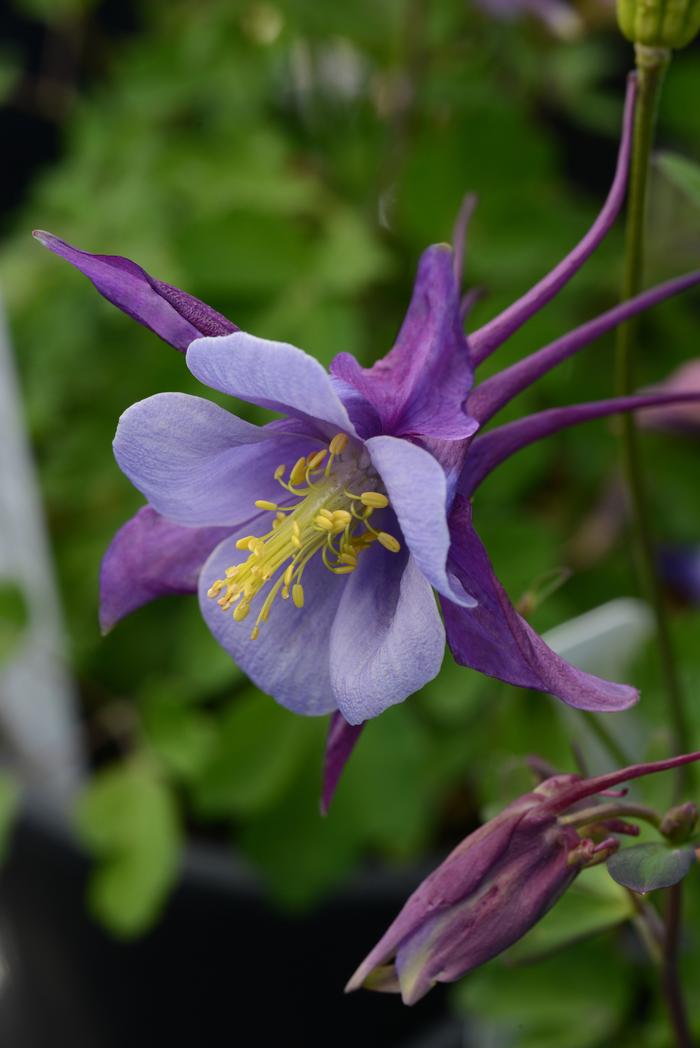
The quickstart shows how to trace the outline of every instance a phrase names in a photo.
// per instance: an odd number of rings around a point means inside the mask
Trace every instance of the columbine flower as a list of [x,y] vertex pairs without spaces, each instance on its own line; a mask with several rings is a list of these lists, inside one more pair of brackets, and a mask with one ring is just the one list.
[[[422,257],[409,309],[392,352],[367,370],[346,353],[335,358],[328,374],[317,361],[293,346],[248,335],[196,299],[154,279],[129,260],[82,252],[48,234],[38,234],[45,245],[78,267],[108,299],[186,353],[187,366],[204,385],[281,413],[281,419],[258,428],[205,400],[170,392],[134,404],[121,418],[115,441],[116,461],[149,502],[116,536],[103,563],[101,615],[104,628],[157,595],[198,590],[202,614],[215,637],[258,686],[290,709],[310,715],[334,711],[326,780],[327,798],[363,722],[417,690],[439,671],[446,639],[459,663],[513,684],[552,693],[570,705],[592,710],[621,710],[637,700],[635,689],[581,672],[554,654],[512,607],[472,525],[472,497],[484,477],[519,448],[577,422],[688,397],[659,393],[545,411],[481,434],[477,431],[514,397],[549,370],[622,321],[700,281],[700,272],[669,282],[615,308],[473,387],[474,369],[567,283],[610,228],[624,198],[636,84],[630,80],[617,170],[610,194],[594,226],[571,253],[518,302],[466,339],[460,291],[462,246],[469,207],[458,224],[455,253],[446,245],[432,246]],[[439,595],[445,623],[438,613],[432,590]]]
[[[611,816],[616,805],[595,805],[581,811],[580,802],[624,782],[699,759],[700,752],[650,764],[637,765],[586,781],[575,775],[559,775],[547,779],[533,791],[518,798],[493,819],[466,838],[414,892],[388,930],[348,982],[346,991],[365,988],[388,992],[400,992],[405,1004],[414,1004],[438,982],[451,982],[510,947],[541,919],[584,868],[607,859],[618,846],[618,840],[608,834],[638,832],[638,828]],[[620,805],[621,812],[635,818],[635,806]],[[597,843],[586,831],[603,838]],[[692,813],[685,812],[686,823]]]

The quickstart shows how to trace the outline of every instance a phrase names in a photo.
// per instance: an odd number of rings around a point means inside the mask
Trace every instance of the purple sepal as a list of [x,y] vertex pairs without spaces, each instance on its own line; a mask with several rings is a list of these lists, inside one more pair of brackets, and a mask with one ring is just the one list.
[[459,496],[455,501],[450,520],[452,543],[448,569],[478,602],[475,608],[464,609],[441,597],[448,643],[457,662],[511,684],[553,694],[572,707],[596,711],[615,711],[627,708],[638,700],[638,691],[629,686],[609,682],[579,670],[556,655],[515,610],[494,572],[486,552],[472,525],[471,505]]
[[[475,438],[470,448],[460,477],[459,492],[466,497],[471,496],[485,478],[501,463],[521,449],[565,428],[618,413],[638,411],[657,405],[694,404],[696,412],[700,405],[700,389],[696,392],[658,393],[618,398],[552,409],[523,418],[496,428]],[[683,408],[666,407],[669,412]]]
[[531,354],[515,364],[495,374],[477,386],[468,399],[468,410],[482,426],[513,398],[553,368],[613,328],[646,310],[700,283],[700,269],[666,282],[618,305],[596,318],[580,326],[554,342]]
[[609,194],[599,215],[592,227],[575,248],[546,276],[529,291],[504,311],[470,336],[470,345],[474,366],[478,365],[513,334],[532,316],[546,305],[576,273],[605,237],[615,221],[625,197],[630,157],[637,87],[636,75],[632,73],[628,78],[621,138],[615,175]]
[[450,441],[465,439],[477,429],[477,423],[465,412],[464,403],[474,379],[460,313],[460,293],[454,270],[454,255],[448,244],[438,244],[427,249],[421,258],[411,302],[395,345],[387,355],[368,369],[362,368],[352,356],[346,353],[339,354],[331,363],[331,372],[335,379],[356,390],[375,409],[381,428],[377,432],[397,436],[418,436]]
[[154,599],[164,596],[197,592],[197,581],[201,568],[213,549],[230,532],[230,528],[213,527],[207,528],[188,527],[169,522],[146,504],[117,532],[103,559],[100,577],[100,623],[102,631],[106,633],[122,618]]
[[124,257],[89,253],[75,247],[49,233],[37,230],[33,235],[46,247],[79,269],[105,298],[135,320],[152,330],[164,340],[184,353],[192,341],[200,337],[229,334],[239,329],[221,314],[193,296],[153,277],[135,263]]
[[551,907],[579,873],[580,864],[568,861],[569,855],[581,842],[576,831],[559,825],[547,806],[547,797],[537,791],[518,798],[492,820],[466,838],[415,891],[391,926],[350,980],[345,990],[356,990],[364,984],[373,989],[373,974],[378,968],[381,975],[380,989],[392,990],[392,982],[387,977],[387,964],[392,965],[404,1003],[413,1004],[426,994],[436,982],[451,982],[490,959],[522,937]]
[[327,814],[342,772],[357,742],[365,724],[352,725],[347,722],[341,713],[337,711],[331,715],[324,759],[322,794],[320,808],[323,815]]

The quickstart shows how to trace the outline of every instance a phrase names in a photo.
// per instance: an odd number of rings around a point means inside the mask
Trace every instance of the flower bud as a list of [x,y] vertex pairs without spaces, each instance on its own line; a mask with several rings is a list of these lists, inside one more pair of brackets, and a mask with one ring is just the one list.
[[[574,828],[577,815],[584,825],[596,816],[595,806],[580,808],[586,798],[623,795],[614,788],[625,782],[700,760],[699,751],[661,761],[639,764],[589,779],[570,774],[553,775],[543,781],[535,790],[516,799],[497,816],[468,836],[414,892],[390,927],[347,984],[346,992],[364,987],[385,992],[400,992],[405,1004],[414,1004],[438,982],[451,982],[494,957],[522,937],[550,909],[583,868],[605,861],[619,847],[616,837],[608,836],[598,843],[589,837],[581,838]],[[600,828],[615,831],[615,816],[606,805]],[[686,825],[691,814],[689,804],[668,813]],[[630,814],[632,806],[621,805]]]
[[697,824],[699,813],[698,806],[691,801],[671,808],[663,817],[660,827],[660,832],[671,842],[675,844],[682,844],[691,836]]
[[691,42],[700,30],[700,0],[617,0],[617,13],[619,26],[624,36],[632,42],[653,48],[672,49],[682,48]]
[[575,830],[561,825],[549,810],[547,795],[536,790],[517,799],[495,818],[467,837],[410,897],[400,914],[348,983],[347,991],[361,987],[401,993],[405,1004],[412,1004],[426,994],[436,982],[449,982],[490,959],[516,941],[549,910],[590,858],[588,853],[569,857],[582,844]]

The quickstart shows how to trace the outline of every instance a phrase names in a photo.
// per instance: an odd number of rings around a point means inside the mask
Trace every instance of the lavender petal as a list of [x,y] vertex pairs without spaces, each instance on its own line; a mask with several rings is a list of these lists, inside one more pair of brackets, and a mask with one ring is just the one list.
[[266,340],[240,331],[226,337],[200,339],[190,346],[187,353],[187,367],[205,385],[245,401],[306,420],[321,427],[328,435],[342,431],[354,436],[355,432],[348,413],[327,372],[317,360],[290,344]]
[[444,656],[445,634],[431,586],[406,551],[391,553],[377,543],[362,554],[355,571],[348,577],[330,636],[330,664],[333,693],[339,710],[350,724],[356,725],[378,715],[390,706],[403,701],[438,674]]
[[276,467],[285,462],[289,469],[299,457],[323,446],[318,439],[294,433],[285,434],[279,423],[259,428],[238,418],[217,405],[198,397],[175,393],[162,393],[132,405],[121,417],[114,443],[114,453],[120,468],[157,511],[176,523],[191,526],[235,525],[261,515],[254,502],[260,498],[274,502],[290,499],[274,478]]

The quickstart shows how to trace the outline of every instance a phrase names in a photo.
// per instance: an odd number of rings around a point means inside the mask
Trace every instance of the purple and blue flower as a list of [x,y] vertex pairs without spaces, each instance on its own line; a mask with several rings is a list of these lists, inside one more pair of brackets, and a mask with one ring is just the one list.
[[637,701],[636,689],[587,674],[558,657],[513,608],[472,525],[472,499],[485,476],[521,448],[571,425],[621,412],[698,396],[660,392],[545,411],[481,433],[484,426],[519,393],[615,325],[700,282],[700,271],[673,280],[618,306],[480,383],[474,374],[484,360],[562,289],[605,236],[621,207],[625,194],[636,86],[630,78],[618,164],[610,194],[595,224],[571,253],[510,308],[467,337],[463,331],[469,300],[460,298],[462,249],[470,207],[465,207],[456,231],[456,251],[443,243],[430,247],[422,256],[409,309],[392,351],[369,369],[347,354],[336,356],[328,371],[296,346],[254,337],[193,297],[153,278],[126,258],[85,253],[48,234],[36,234],[47,247],[79,268],[106,298],[186,354],[187,367],[205,386],[278,413],[280,419],[256,427],[203,398],[164,392],[131,406],[120,420],[114,444],[116,462],[148,502],[117,534],[104,559],[101,581],[101,621],[105,629],[155,596],[198,591],[202,615],[215,638],[258,686],[292,711],[312,715],[333,713],[326,779],[326,801],[363,723],[413,693],[438,674],[447,642],[458,663],[518,686],[552,693],[570,706],[597,711],[621,710]]

